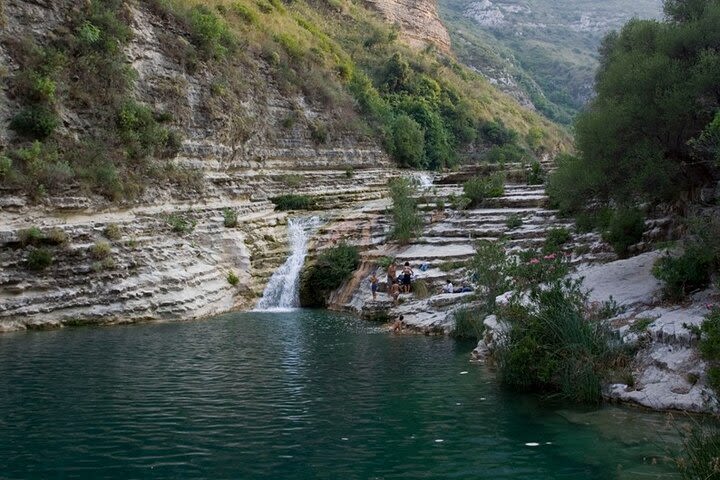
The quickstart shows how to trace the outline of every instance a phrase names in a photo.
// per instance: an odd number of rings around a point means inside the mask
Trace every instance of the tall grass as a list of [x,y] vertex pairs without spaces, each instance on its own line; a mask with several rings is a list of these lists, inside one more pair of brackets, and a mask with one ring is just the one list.
[[697,422],[686,432],[681,432],[683,439],[683,452],[675,459],[683,479],[688,480],[720,480],[720,430],[715,422],[714,426],[704,425]]
[[406,178],[397,178],[390,181],[390,190],[393,204],[392,207],[393,229],[390,236],[401,244],[406,244],[413,240],[421,233],[423,225],[422,218],[417,208],[417,201],[413,198],[414,186],[411,181]]
[[475,309],[462,308],[455,311],[453,315],[455,322],[455,326],[452,332],[452,336],[459,339],[469,339],[478,340],[483,337],[484,327],[483,321],[485,316],[483,311]]

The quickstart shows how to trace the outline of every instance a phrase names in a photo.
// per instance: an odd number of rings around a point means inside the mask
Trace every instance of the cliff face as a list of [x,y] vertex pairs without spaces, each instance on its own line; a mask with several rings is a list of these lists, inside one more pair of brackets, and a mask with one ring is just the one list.
[[[131,9],[133,37],[125,53],[137,73],[134,96],[157,110],[172,112],[174,126],[182,131],[185,139],[173,164],[203,173],[194,190],[165,185],[150,186],[132,206],[121,207],[100,197],[70,190],[66,195],[49,195],[35,205],[23,196],[0,191],[0,331],[86,322],[112,323],[154,319],[194,318],[254,305],[267,280],[287,255],[286,230],[287,213],[276,212],[269,198],[286,193],[306,194],[314,197],[327,221],[343,214],[343,207],[381,197],[392,169],[389,160],[376,143],[346,124],[338,112],[310,107],[304,96],[283,94],[261,61],[242,73],[245,94],[228,100],[213,93],[218,80],[211,70],[200,69],[192,76],[167,51],[168,23],[141,6]],[[61,23],[70,4],[8,1],[5,5],[5,37],[22,34],[25,25],[35,25],[38,36]],[[6,89],[0,97],[0,116],[5,123],[17,105]],[[66,110],[61,113],[67,135],[89,127],[75,120],[74,112]],[[10,74],[19,68],[5,40],[0,45],[0,56]],[[52,255],[49,267],[33,271],[33,252],[41,250]],[[312,125],[333,125],[322,144],[313,137]],[[236,226],[223,226],[227,210],[237,214]],[[8,129],[3,129],[3,146],[13,138]],[[235,287],[227,279],[231,271],[239,278]]]
[[390,22],[400,26],[400,35],[414,48],[422,49],[429,45],[435,45],[441,52],[450,53],[451,44],[449,34],[439,17],[437,4],[435,0],[367,0],[367,3],[379,12]]

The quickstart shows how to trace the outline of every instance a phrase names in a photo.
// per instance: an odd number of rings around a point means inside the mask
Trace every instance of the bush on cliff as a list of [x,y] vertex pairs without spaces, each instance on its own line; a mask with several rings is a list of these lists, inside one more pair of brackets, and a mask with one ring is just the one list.
[[295,210],[314,210],[317,206],[316,201],[311,197],[306,195],[288,194],[271,198],[270,200],[276,205],[275,209],[280,211]]
[[417,201],[413,198],[414,186],[412,182],[406,178],[397,178],[390,181],[390,189],[392,200],[392,207],[393,229],[390,236],[402,244],[406,244],[413,240],[422,232],[423,222],[422,218],[417,208]]
[[504,183],[505,179],[503,173],[499,172],[487,177],[482,177],[476,176],[466,181],[463,185],[463,191],[465,196],[471,200],[470,207],[476,207],[480,205],[484,199],[501,197],[504,193]]
[[355,246],[342,243],[336,246],[326,250],[319,255],[316,260],[305,267],[301,275],[300,284],[300,302],[303,307],[319,308],[324,307],[330,293],[340,287],[344,281],[348,279],[357,268],[360,262],[359,249]]

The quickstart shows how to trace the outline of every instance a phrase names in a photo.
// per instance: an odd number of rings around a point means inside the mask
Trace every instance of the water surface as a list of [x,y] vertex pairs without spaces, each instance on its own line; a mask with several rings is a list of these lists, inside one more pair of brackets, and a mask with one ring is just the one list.
[[207,321],[19,333],[0,336],[0,479],[25,478],[410,479],[567,479],[676,478],[664,456],[676,437],[664,416],[614,407],[585,410],[548,406],[533,397],[510,395],[498,389],[490,371],[467,360],[472,346],[444,338],[389,334],[377,327],[346,316],[323,312],[301,311],[286,313],[250,313],[226,315]]

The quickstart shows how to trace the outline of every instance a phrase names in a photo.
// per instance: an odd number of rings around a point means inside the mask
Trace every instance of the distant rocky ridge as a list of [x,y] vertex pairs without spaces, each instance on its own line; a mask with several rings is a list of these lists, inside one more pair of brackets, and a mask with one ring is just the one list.
[[449,34],[439,17],[436,0],[366,0],[368,4],[378,11],[390,22],[399,26],[401,36],[411,45],[416,48],[423,48],[433,45],[445,53],[450,53],[451,47]]

